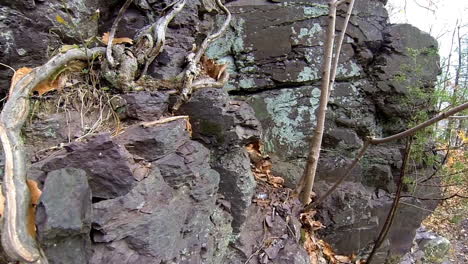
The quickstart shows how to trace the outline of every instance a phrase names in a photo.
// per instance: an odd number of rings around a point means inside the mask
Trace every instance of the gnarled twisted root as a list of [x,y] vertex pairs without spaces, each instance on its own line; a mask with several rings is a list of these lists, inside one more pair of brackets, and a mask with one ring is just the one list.
[[73,49],[55,56],[44,65],[34,69],[33,71],[24,77],[13,87],[9,97],[0,115],[0,137],[3,147],[5,155],[4,193],[6,197],[6,204],[4,214],[4,224],[2,232],[2,245],[6,253],[11,257],[22,262],[40,264],[49,263],[35,240],[27,231],[27,219],[28,209],[30,202],[30,193],[26,183],[26,160],[24,146],[20,135],[21,129],[29,113],[29,95],[34,88],[41,82],[46,80],[72,60],[88,60],[105,53],[105,48],[94,48],[92,49]]

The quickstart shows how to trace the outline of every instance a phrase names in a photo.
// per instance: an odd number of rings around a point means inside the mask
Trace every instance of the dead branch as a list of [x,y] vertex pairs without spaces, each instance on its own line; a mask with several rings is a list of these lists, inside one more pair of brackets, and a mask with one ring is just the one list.
[[412,198],[420,200],[428,200],[443,201],[458,197],[464,199],[468,199],[468,197],[466,196],[461,195],[457,193],[450,195],[446,197],[438,198],[419,197],[418,197],[410,195],[405,195],[400,197],[403,198]]
[[449,119],[467,119],[468,117],[468,115],[463,115],[465,116],[450,116]]
[[375,145],[378,144],[385,143],[396,140],[412,135],[418,131],[427,127],[439,121],[447,118],[455,114],[468,108],[468,102],[453,108],[450,110],[446,112],[440,114],[435,117],[416,126],[412,128],[397,134],[388,137],[382,138],[377,138],[371,139],[371,144]]
[[142,126],[146,128],[162,124],[165,124],[174,121],[182,119],[185,119],[188,123],[189,119],[189,116],[185,115],[181,115],[183,116],[173,116],[161,119],[158,120],[145,122],[141,123]]
[[311,209],[315,207],[323,201],[339,186],[350,173],[350,171],[354,168],[365,153],[369,144],[374,145],[385,143],[404,138],[412,135],[420,130],[425,128],[437,122],[468,108],[468,102],[467,102],[448,111],[440,114],[431,119],[420,124],[414,127],[402,132],[388,137],[382,138],[371,138],[367,139],[358,154],[350,165],[346,167],[346,171],[328,191],[321,197],[313,203],[305,207],[305,211]]
[[133,1],[134,0],[127,0],[121,8],[112,26],[111,30],[109,34],[109,39],[107,44],[106,55],[107,60],[111,66],[111,67],[115,67],[115,62],[112,56],[112,44],[117,28],[118,25],[125,11],[128,7]]
[[158,19],[155,23],[149,25],[140,30],[135,37],[135,44],[134,53],[137,57],[138,63],[144,63],[144,67],[140,75],[140,78],[145,75],[147,71],[149,66],[160,53],[164,48],[165,43],[166,39],[166,34],[167,28],[169,24],[173,19],[184,7],[186,3],[186,0],[176,0],[172,5],[168,7],[169,11],[164,15]]
[[[231,20],[231,14],[229,10],[221,3],[221,0],[216,0],[216,3],[221,10],[226,14],[226,19],[223,24],[218,31],[206,37],[198,49],[197,53],[190,53],[187,57],[188,65],[184,72],[184,76],[183,85],[181,90],[181,94],[173,109],[175,111],[183,104],[181,103],[188,101],[188,100],[194,89],[193,85],[192,85],[196,77],[199,75],[200,69],[198,65],[202,56],[205,52],[209,45],[221,36],[226,30]],[[215,85],[217,83],[212,83]]]
[[29,95],[35,86],[41,82],[46,80],[69,62],[75,60],[88,60],[105,53],[105,48],[95,48],[91,49],[72,49],[64,53],[58,54],[42,66],[36,68],[30,73],[21,79],[12,89],[11,94],[4,107],[0,115],[0,138],[4,149],[5,157],[4,191],[6,198],[6,203],[5,218],[2,235],[2,245],[6,253],[11,257],[22,262],[41,264],[48,263],[46,258],[38,246],[36,242],[27,231],[27,213],[30,202],[30,194],[26,182],[26,160],[24,146],[20,135],[21,129],[29,113]]
[[380,233],[379,233],[378,237],[375,242],[372,250],[367,259],[365,263],[370,264],[377,250],[381,246],[385,239],[389,231],[394,219],[396,215],[397,210],[404,184],[403,185],[403,180],[405,176],[405,173],[411,150],[412,140],[410,137],[407,141],[406,148],[400,173],[400,177],[398,183],[397,191],[394,198],[392,205],[385,222]]

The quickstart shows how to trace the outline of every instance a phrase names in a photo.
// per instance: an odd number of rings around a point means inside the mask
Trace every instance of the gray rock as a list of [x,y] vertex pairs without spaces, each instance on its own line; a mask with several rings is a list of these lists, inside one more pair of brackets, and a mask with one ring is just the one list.
[[233,226],[234,232],[239,232],[240,228],[246,219],[247,213],[247,208],[250,206],[252,197],[255,189],[256,183],[250,168],[250,161],[247,152],[241,148],[236,149],[232,149],[212,163],[213,168],[220,174],[220,191],[231,204],[231,213],[233,216]]
[[142,92],[128,93],[123,95],[123,98],[126,102],[126,115],[131,118],[143,121],[151,121],[159,119],[162,115],[168,111],[169,96],[165,93],[159,92],[148,92],[144,91]]
[[139,124],[134,125],[128,128],[121,134],[117,136],[116,140],[128,150],[131,154],[136,155],[150,162],[161,158],[168,154],[176,152],[177,149],[190,139],[187,130],[186,120],[181,119],[163,124],[146,127]]
[[370,186],[387,191],[388,192],[392,192],[396,190],[396,188],[391,169],[388,165],[375,164],[370,167],[370,169],[366,171],[367,176],[363,182],[366,186]]
[[221,243],[226,243],[221,240],[214,239],[213,235],[220,232],[218,228],[224,229],[229,223],[224,223],[225,216],[217,214],[215,223],[210,221],[210,214],[216,212],[215,198],[206,199],[202,202],[192,200],[189,195],[191,188],[186,186],[174,191],[166,182],[156,168],[144,179],[127,195],[110,200],[102,201],[94,204],[93,228],[97,229],[93,233],[93,241],[98,243],[93,246],[93,255],[89,263],[155,263],[173,261],[177,263],[215,263],[211,258]]
[[418,244],[419,247],[422,251],[424,255],[422,259],[424,263],[432,263],[436,264],[443,263],[447,259],[451,245],[450,241],[446,238],[429,231],[424,232],[418,232],[415,238],[415,240]]
[[88,182],[86,172],[82,170],[69,168],[48,172],[36,215],[36,222],[39,241],[50,263],[71,263],[86,263],[90,253],[91,242],[89,235],[91,228],[92,207],[91,206],[91,192]]
[[33,170],[36,169],[36,174],[41,172],[44,173],[63,168],[71,167],[83,169],[87,174],[89,178],[89,184],[92,190],[93,197],[104,198],[111,198],[123,195],[129,192],[136,182],[133,173],[134,165],[128,152],[111,138],[109,134],[101,134],[91,138],[86,142],[75,142],[65,147],[65,150],[60,152],[33,165]]
[[254,116],[252,108],[244,102],[230,100],[226,92],[218,89],[204,89],[194,93],[191,100],[179,109],[179,114],[187,114],[190,116],[193,132],[193,138],[201,141],[214,150],[211,161],[212,168],[218,172],[220,176],[220,193],[232,204],[231,213],[233,216],[233,228],[235,232],[238,232],[246,217],[247,212],[255,187],[255,182],[250,167],[250,160],[246,152],[243,148],[246,144],[256,141],[260,137],[261,131],[261,125]]
[[244,146],[259,139],[262,130],[261,125],[255,117],[252,108],[244,102],[231,100],[225,91],[218,89],[211,89],[207,88],[198,91],[193,94],[191,100],[185,104],[179,109],[178,114],[186,114],[190,116],[193,132],[193,137],[212,147],[220,149],[226,149],[232,147]]
[[447,261],[451,244],[449,240],[433,232],[428,230],[423,226],[417,229],[416,235],[414,239],[413,246],[409,252],[403,256],[401,264],[429,264],[452,263]]
[[[360,183],[345,182],[329,197],[325,200],[318,211],[322,222],[327,228],[321,232],[325,240],[330,243],[342,254],[349,254],[356,253],[367,247],[375,241],[388,214],[392,203],[392,199],[390,195],[384,191],[380,191],[378,195],[372,190],[364,186]],[[435,206],[426,204],[414,199],[403,198],[384,245],[380,248],[376,257],[376,263],[383,263],[386,258],[398,258],[408,252],[411,247],[416,231],[422,220],[426,218],[429,212],[425,210],[414,210],[414,206],[422,207],[429,210],[433,210]],[[318,182],[316,190],[318,197],[325,191],[331,186],[323,182]]]

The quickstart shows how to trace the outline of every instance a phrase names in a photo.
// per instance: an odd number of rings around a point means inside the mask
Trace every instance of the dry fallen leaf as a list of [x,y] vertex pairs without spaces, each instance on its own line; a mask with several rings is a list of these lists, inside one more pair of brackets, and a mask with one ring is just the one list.
[[27,179],[27,185],[29,190],[31,194],[31,203],[28,209],[27,224],[27,229],[29,234],[34,238],[36,237],[35,213],[37,204],[38,204],[42,192],[39,188],[37,182],[33,180]]
[[27,184],[31,194],[31,204],[33,205],[37,205],[39,201],[41,194],[42,196],[42,191],[39,189],[38,184],[36,181],[29,179],[27,179]]
[[23,67],[16,70],[11,80],[11,83],[9,93],[11,97],[12,91],[13,89],[18,82],[19,81],[25,76],[30,73],[33,69],[31,68],[25,67]]
[[62,88],[64,87],[67,80],[68,79],[66,74],[60,74],[57,79],[53,81],[44,81],[38,84],[33,90],[33,91],[37,91],[40,96],[50,91],[63,89]]
[[222,75],[227,69],[228,64],[219,64],[205,56],[203,56],[201,60],[202,67],[207,75],[212,78],[216,80],[219,80]]
[[[120,44],[124,43],[133,44],[133,40],[129,38],[125,37],[121,38],[114,38],[112,42],[112,44]],[[109,32],[105,32],[102,37],[102,39],[101,41],[106,45],[108,44],[109,40]]]
[[0,186],[0,219],[3,215],[4,209],[5,197],[3,195],[1,185]]
[[338,262],[337,261],[335,257],[335,255],[330,245],[322,241],[321,240],[322,244],[321,242],[323,253],[325,255],[329,261],[329,262],[334,264]]

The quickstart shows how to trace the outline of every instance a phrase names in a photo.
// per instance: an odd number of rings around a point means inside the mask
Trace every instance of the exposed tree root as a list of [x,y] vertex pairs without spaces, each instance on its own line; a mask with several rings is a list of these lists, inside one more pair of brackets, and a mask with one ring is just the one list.
[[10,92],[10,96],[3,109],[0,115],[0,136],[5,154],[4,192],[6,197],[5,219],[2,234],[2,245],[6,253],[11,257],[22,262],[41,264],[48,263],[46,258],[37,244],[36,240],[27,232],[27,215],[31,197],[26,182],[26,162],[24,145],[21,138],[20,133],[29,113],[29,95],[36,86],[43,81],[47,80],[59,70],[72,60],[91,60],[97,56],[105,53],[105,48],[94,48],[92,49],[73,49],[61,54],[58,54],[42,66],[36,68],[30,73],[25,76],[14,86]]
[[113,24],[109,35],[109,39],[107,44],[106,55],[107,60],[112,67],[115,67],[115,62],[112,56],[112,47],[113,41],[117,28],[118,25],[125,11],[133,1],[134,0],[127,0],[121,8],[116,19],[115,20]]
[[166,39],[166,33],[168,25],[177,14],[182,10],[186,3],[186,0],[179,0],[173,3],[169,8],[169,11],[163,16],[159,18],[156,22],[147,26],[140,30],[135,37],[136,45],[135,43],[134,53],[136,56],[139,64],[144,64],[144,67],[140,75],[140,78],[145,75],[147,71],[149,66],[159,54],[163,50]]
[[[221,3],[221,0],[216,0],[216,3],[221,10],[226,14],[226,19],[220,29],[216,32],[206,38],[202,43],[198,49],[196,53],[190,53],[187,57],[188,65],[185,70],[183,74],[183,85],[181,90],[181,94],[173,108],[174,112],[185,102],[189,99],[194,89],[193,83],[195,79],[200,73],[199,63],[202,57],[209,45],[221,36],[226,30],[231,20],[231,14],[229,10]],[[213,87],[219,86],[222,87],[227,82],[228,76],[227,78],[223,78],[221,82],[206,83],[202,85],[197,85],[196,88]]]

